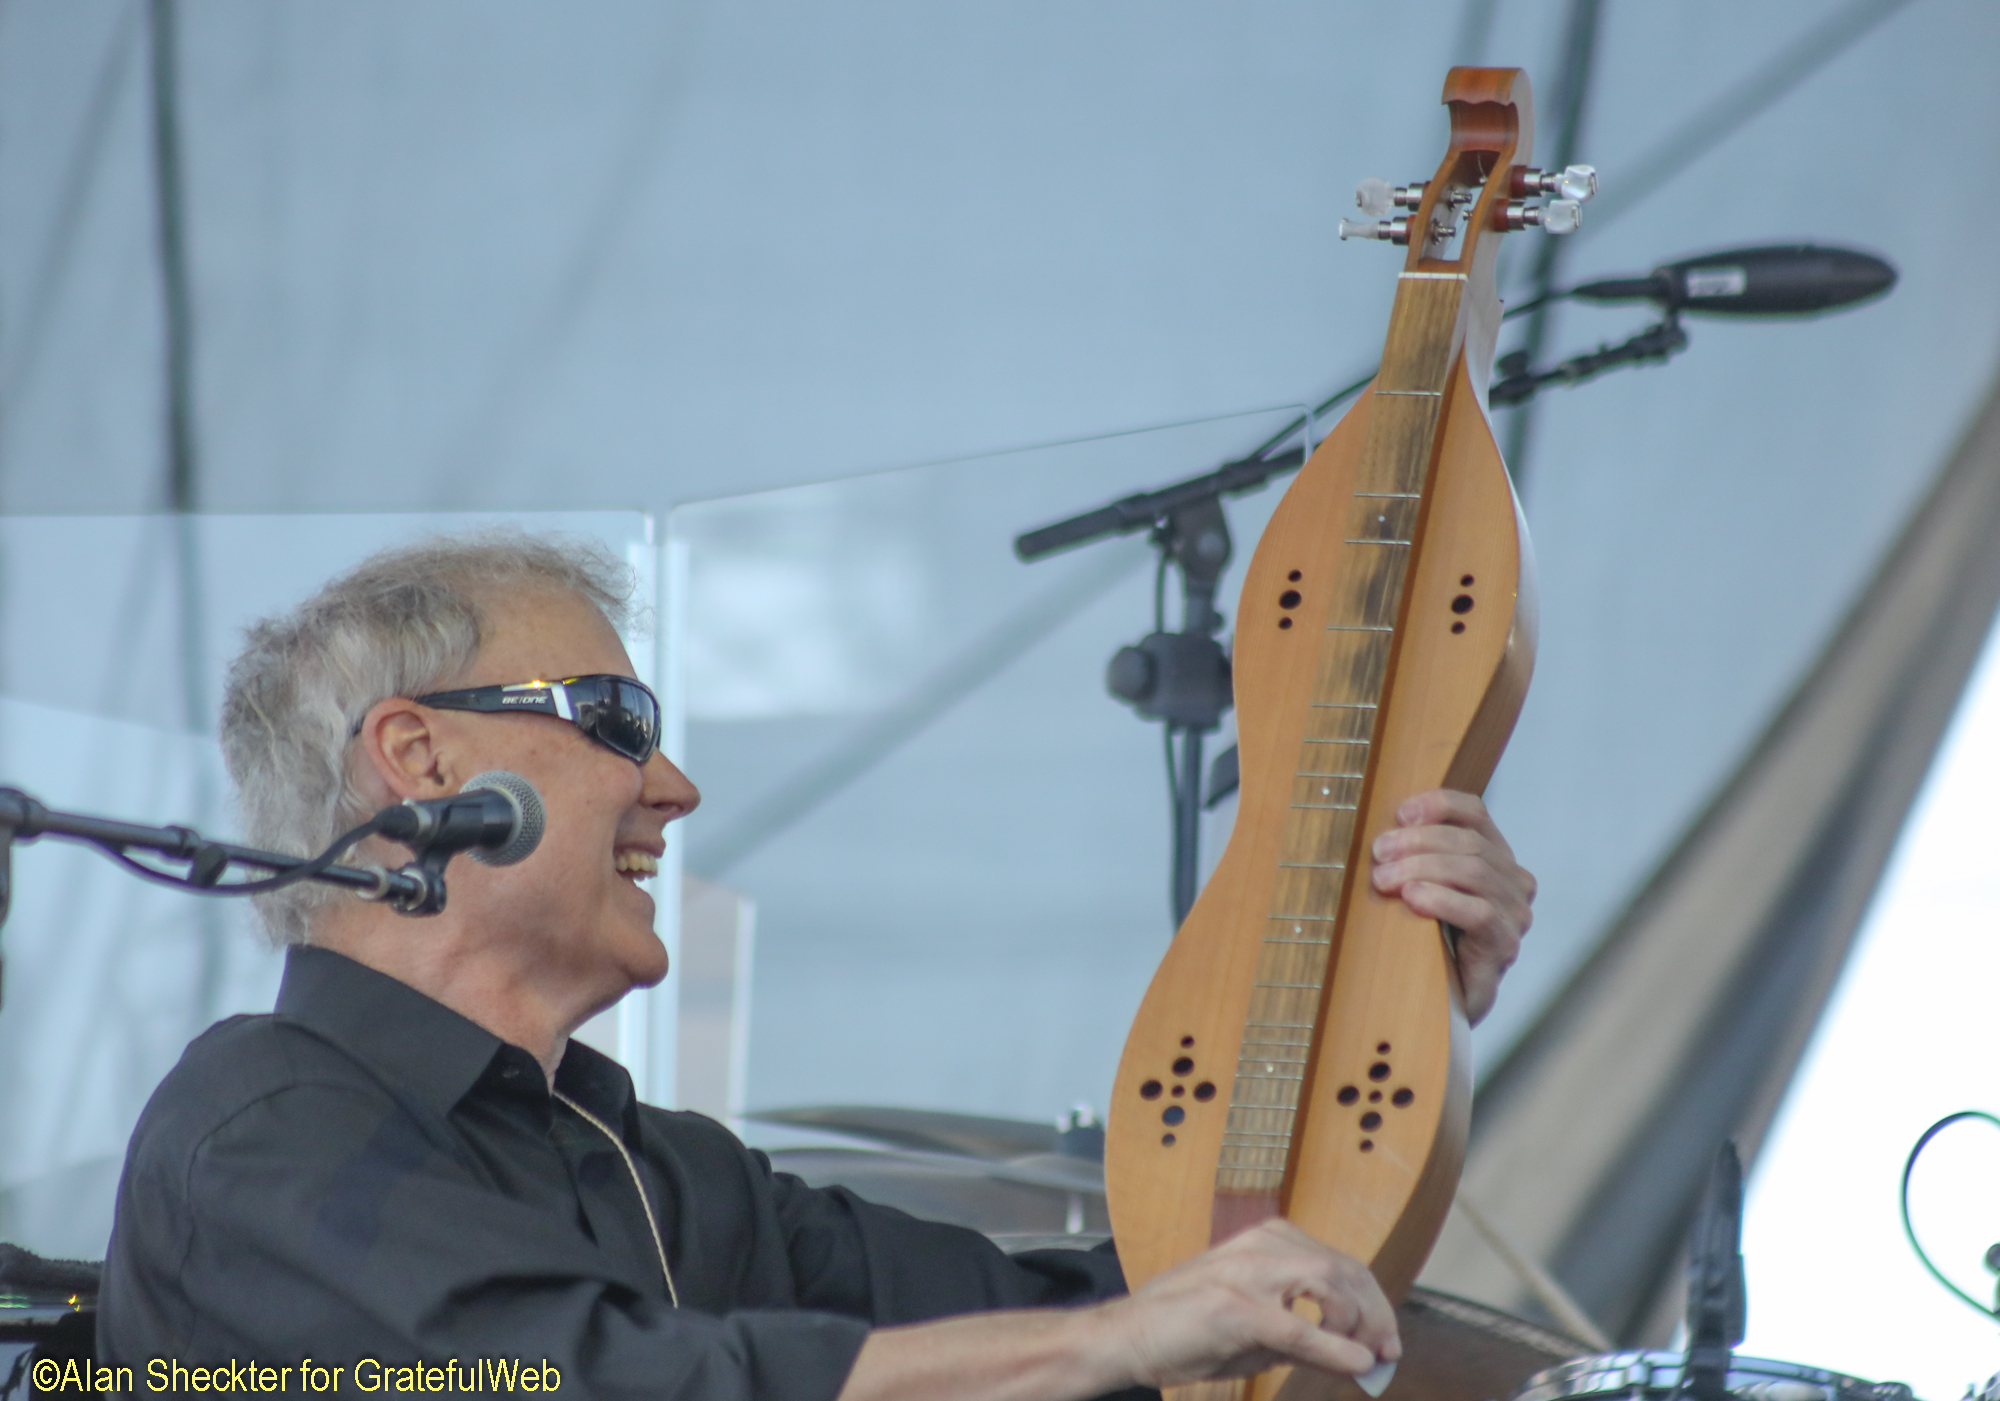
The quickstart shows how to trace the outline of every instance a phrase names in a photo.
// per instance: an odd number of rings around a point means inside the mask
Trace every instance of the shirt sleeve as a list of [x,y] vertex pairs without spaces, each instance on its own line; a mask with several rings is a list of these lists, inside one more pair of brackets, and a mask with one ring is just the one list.
[[[980,1233],[962,1227],[919,1219],[899,1210],[871,1203],[842,1187],[812,1188],[791,1174],[771,1172],[764,1154],[753,1154],[769,1177],[803,1306],[863,1316],[879,1326],[919,1323],[956,1315],[998,1309],[1078,1306],[1124,1295],[1127,1289],[1112,1241],[1089,1250],[1050,1249],[1008,1255]],[[1159,1391],[1144,1387],[1125,1389],[1102,1401],[1158,1401]]]
[[829,1401],[839,1392],[867,1333],[866,1321],[809,1309],[763,1309],[714,1314],[670,1307],[657,1298],[658,1282],[631,1278],[582,1232],[547,1211],[514,1200],[481,1181],[481,1169],[426,1133],[412,1114],[384,1110],[382,1100],[350,1086],[303,1084],[258,1099],[208,1135],[189,1156],[139,1154],[128,1166],[119,1207],[124,1244],[113,1248],[101,1342],[104,1361],[132,1367],[141,1392],[153,1356],[189,1363],[341,1366],[340,1391],[375,1390],[354,1369],[366,1357],[390,1365],[455,1363],[462,1370],[497,1357],[553,1367],[570,1394],[706,1401]]

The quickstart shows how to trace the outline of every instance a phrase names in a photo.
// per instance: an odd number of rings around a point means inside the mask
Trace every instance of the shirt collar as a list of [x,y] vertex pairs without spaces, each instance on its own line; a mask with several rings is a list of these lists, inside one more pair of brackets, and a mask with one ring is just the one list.
[[557,1089],[630,1139],[635,1138],[637,1126],[637,1101],[630,1075],[621,1064],[572,1036],[556,1072],[555,1081]]
[[[503,1069],[536,1066],[533,1057],[409,985],[332,950],[313,946],[289,946],[275,1011],[331,1041],[399,1087],[410,1090],[439,1114],[449,1114],[499,1059],[509,1062]],[[630,1137],[636,1128],[636,1100],[629,1074],[615,1061],[572,1037],[555,1076],[560,1091]],[[517,1080],[547,1100],[542,1075],[521,1073]]]
[[505,1042],[457,1012],[400,981],[330,949],[293,945],[288,951],[275,1011],[328,1039],[398,1087],[410,1090],[440,1114],[448,1114],[485,1072]]

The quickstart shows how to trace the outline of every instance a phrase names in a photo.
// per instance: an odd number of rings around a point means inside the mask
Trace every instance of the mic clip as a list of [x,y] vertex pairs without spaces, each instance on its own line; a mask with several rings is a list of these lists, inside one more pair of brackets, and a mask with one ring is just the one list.
[[456,850],[450,846],[426,846],[418,853],[416,859],[393,873],[393,883],[388,872],[384,872],[384,893],[381,897],[390,908],[409,916],[426,916],[438,914],[445,908],[447,897],[444,868]]

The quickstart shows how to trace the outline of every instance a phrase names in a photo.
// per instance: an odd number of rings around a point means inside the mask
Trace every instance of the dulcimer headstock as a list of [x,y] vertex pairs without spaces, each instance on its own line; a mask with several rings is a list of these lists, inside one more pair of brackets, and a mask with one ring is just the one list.
[[1580,225],[1582,204],[1596,192],[1596,173],[1589,166],[1573,165],[1560,172],[1543,172],[1525,164],[1533,149],[1533,102],[1529,79],[1523,69],[1455,67],[1447,74],[1442,99],[1450,113],[1450,143],[1432,179],[1397,187],[1377,178],[1362,181],[1355,200],[1368,219],[1342,219],[1340,237],[1376,239],[1408,247],[1405,272],[1463,273],[1469,295],[1482,302],[1495,297],[1492,271],[1501,233],[1537,227],[1554,236],[1573,232]]

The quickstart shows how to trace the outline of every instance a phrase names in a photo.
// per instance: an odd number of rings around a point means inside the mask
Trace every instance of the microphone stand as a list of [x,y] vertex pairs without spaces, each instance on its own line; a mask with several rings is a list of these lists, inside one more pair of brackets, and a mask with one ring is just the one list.
[[[1120,648],[1106,669],[1106,687],[1143,717],[1164,722],[1171,785],[1172,831],[1171,902],[1176,930],[1185,919],[1197,892],[1204,736],[1216,729],[1233,702],[1230,662],[1217,636],[1226,621],[1213,605],[1222,573],[1233,550],[1220,498],[1255,490],[1302,465],[1306,451],[1296,447],[1225,464],[1222,468],[1149,493],[1138,494],[1017,537],[1014,549],[1023,562],[1110,536],[1150,530],[1150,541],[1160,553],[1160,574],[1170,565],[1179,572],[1182,586],[1182,622],[1179,631],[1166,632],[1163,618],[1156,620],[1156,630],[1135,645]],[[1306,422],[1302,419],[1267,446],[1267,450]]]
[[[346,888],[366,899],[384,901],[402,913],[436,913],[444,904],[443,866],[451,851],[423,851],[417,861],[398,870],[332,864],[331,857],[374,829],[372,823],[345,836],[316,859],[287,855],[214,841],[185,826],[152,826],[53,810],[18,789],[0,788],[0,926],[4,926],[11,897],[11,853],[13,845],[47,836],[92,845],[138,875],[198,894],[223,895],[254,894],[302,879]],[[189,864],[185,876],[147,866],[128,854],[135,849]],[[221,879],[232,867],[271,872],[271,879],[226,883]]]

